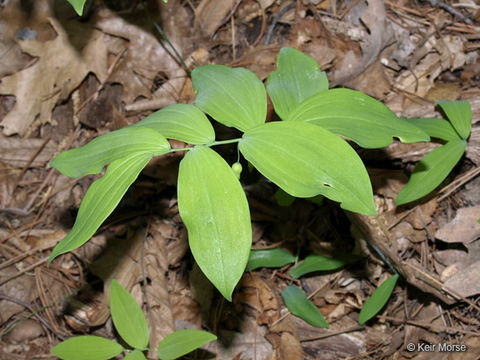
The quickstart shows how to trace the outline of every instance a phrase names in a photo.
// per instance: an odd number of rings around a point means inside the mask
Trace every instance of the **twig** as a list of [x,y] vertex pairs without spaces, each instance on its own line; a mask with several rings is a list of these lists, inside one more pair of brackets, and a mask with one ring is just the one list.
[[[32,314],[34,316],[48,329],[53,333],[61,340],[65,340],[65,337],[59,333],[60,332],[54,330],[49,323],[45,320],[33,309],[31,305],[22,301],[8,296],[3,294],[0,294],[0,299],[14,303],[24,307],[29,310]],[[0,337],[0,338],[6,333],[4,332],[3,331]]]
[[267,46],[269,44],[273,35],[273,32],[276,25],[287,12],[295,8],[296,6],[296,1],[293,1],[293,2],[289,4],[280,10],[277,15],[273,18],[272,22],[268,30],[266,38],[265,43]]
[[442,1],[434,0],[428,0],[431,5],[431,6],[440,8],[445,10],[451,14],[458,18],[462,21],[470,25],[474,25],[472,20],[457,9],[450,5]]

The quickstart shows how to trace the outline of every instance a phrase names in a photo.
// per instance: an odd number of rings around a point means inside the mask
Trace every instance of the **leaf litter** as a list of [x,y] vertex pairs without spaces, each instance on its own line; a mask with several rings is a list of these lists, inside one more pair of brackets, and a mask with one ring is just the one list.
[[[279,247],[292,253],[332,257],[339,248],[367,256],[370,261],[328,273],[315,273],[299,280],[288,277],[291,266],[246,272],[231,303],[224,302],[191,265],[185,232],[179,217],[175,196],[176,165],[181,157],[177,154],[152,162],[99,233],[83,247],[63,257],[49,271],[44,267],[51,248],[71,226],[80,201],[94,176],[74,181],[50,171],[48,163],[59,151],[84,144],[96,136],[143,119],[151,111],[175,102],[191,102],[195,94],[184,68],[163,48],[142,7],[128,0],[110,9],[99,1],[81,22],[40,0],[33,10],[31,21],[26,18],[14,0],[0,4],[0,12],[11,15],[8,22],[2,21],[0,84],[1,155],[0,202],[1,342],[0,355],[9,358],[23,358],[26,353],[48,354],[52,345],[75,331],[113,337],[104,289],[114,277],[144,306],[154,345],[174,329],[202,328],[215,332],[223,342],[211,345],[199,352],[235,359],[333,359],[349,357],[395,358],[395,353],[406,355],[407,342],[445,343],[455,334],[455,344],[467,344],[469,356],[479,355],[478,288],[478,200],[479,124],[480,114],[478,66],[478,17],[473,6],[457,8],[472,24],[429,2],[333,1],[267,1],[193,1],[154,6],[150,9],[191,69],[201,64],[212,63],[248,67],[263,80],[275,67],[276,54],[282,46],[293,46],[314,57],[335,84],[361,90],[381,99],[401,117],[439,116],[432,103],[444,98],[469,100],[473,110],[473,128],[465,158],[450,177],[450,183],[427,201],[396,210],[393,202],[412,164],[433,148],[432,144],[394,144],[380,151],[361,151],[372,167],[377,206],[382,211],[377,224],[360,217],[347,218],[337,208],[321,207],[298,199],[289,207],[279,209],[268,186],[260,181],[248,188],[254,229],[258,229],[254,248]],[[389,266],[365,241],[367,233],[403,276],[391,299],[375,320],[359,328],[357,319],[361,306],[387,274]],[[317,329],[287,312],[280,294],[292,282],[303,290],[331,325],[329,329]],[[43,332],[25,327],[20,338],[11,329],[36,310],[34,321],[44,325]],[[28,27],[38,34],[31,40],[14,39],[16,33]],[[396,169],[381,168],[385,161],[394,162]],[[264,44],[270,31],[270,44]]]

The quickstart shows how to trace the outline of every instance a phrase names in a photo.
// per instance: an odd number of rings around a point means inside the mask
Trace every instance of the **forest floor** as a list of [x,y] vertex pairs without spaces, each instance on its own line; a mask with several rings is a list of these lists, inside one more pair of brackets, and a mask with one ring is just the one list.
[[[91,334],[117,339],[108,309],[108,286],[114,278],[142,304],[149,322],[152,348],[174,330],[192,328],[215,332],[219,340],[208,344],[188,358],[249,359],[480,359],[480,223],[480,37],[480,7],[476,1],[286,0],[191,0],[149,1],[146,9],[140,1],[89,1],[84,15],[80,19],[66,1],[34,1],[6,0],[0,4],[0,359],[51,359],[50,348],[72,335]],[[188,73],[156,30],[155,23],[161,27],[190,70],[211,63],[251,69],[263,82],[275,67],[279,50],[288,45],[313,57],[327,74],[331,86],[360,90],[383,102],[400,117],[442,117],[433,104],[440,100],[469,100],[473,113],[473,126],[466,153],[445,181],[428,198],[396,208],[393,201],[407,181],[416,163],[439,143],[404,144],[398,141],[380,150],[358,149],[371,177],[379,216],[374,220],[343,212],[336,203],[325,201],[320,205],[298,198],[290,206],[280,206],[274,196],[276,188],[257,173],[241,174],[252,215],[253,249],[281,247],[302,260],[311,253],[330,257],[339,250],[363,255],[364,261],[335,271],[313,273],[299,280],[289,277],[291,266],[247,271],[234,292],[233,302],[226,301],[202,274],[189,251],[187,232],[177,211],[176,182],[181,152],[155,159],[145,169],[114,212],[87,244],[45,265],[51,250],[72,228],[81,201],[96,175],[71,180],[50,166],[50,162],[59,152],[85,144],[94,138],[145,118],[150,113],[173,103],[192,103],[195,95]],[[280,293],[291,283],[301,287],[330,324],[328,329],[314,327],[287,312]],[[402,276],[385,308],[365,325],[358,325],[358,313],[372,292],[393,273],[383,258],[387,256]],[[409,352],[408,344],[458,344],[457,351],[422,351],[421,347]],[[214,125],[221,139],[232,132],[231,128]],[[223,155],[234,163],[237,150],[225,148]],[[268,120],[276,120],[269,102]],[[376,243],[383,257],[367,244]],[[183,147],[183,143],[171,141],[173,147]]]

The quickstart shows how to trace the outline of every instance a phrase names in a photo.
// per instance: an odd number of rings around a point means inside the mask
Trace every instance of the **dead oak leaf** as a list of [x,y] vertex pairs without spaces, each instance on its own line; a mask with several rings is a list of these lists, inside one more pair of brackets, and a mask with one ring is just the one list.
[[49,22],[58,35],[51,41],[42,42],[35,40],[17,41],[23,51],[34,57],[38,57],[38,61],[30,67],[2,79],[0,85],[0,95],[16,95],[16,103],[12,110],[8,113],[0,124],[3,128],[3,132],[6,136],[16,134],[25,135],[32,130],[31,125],[38,116],[41,123],[51,122],[53,109],[58,102],[67,98],[75,88],[77,88],[89,72],[94,73],[102,83],[107,78],[107,48],[103,39],[103,33],[89,28],[79,23],[71,23],[72,28],[70,33],[74,34],[71,38],[62,25],[56,19],[48,18]]

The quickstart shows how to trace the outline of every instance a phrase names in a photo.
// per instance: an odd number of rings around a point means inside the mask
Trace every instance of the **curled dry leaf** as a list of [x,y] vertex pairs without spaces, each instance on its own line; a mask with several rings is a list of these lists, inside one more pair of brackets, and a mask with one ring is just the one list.
[[[0,84],[0,95],[16,95],[16,102],[13,108],[5,117],[0,124],[5,135],[19,134],[24,135],[34,130],[29,128],[38,115],[41,123],[47,123],[51,121],[53,109],[59,100],[66,99],[74,89],[78,87],[88,73],[93,72],[103,82],[107,77],[107,49],[103,39],[103,34],[99,31],[88,29],[90,37],[70,37],[70,33],[77,34],[84,34],[88,32],[85,24],[70,22],[68,31],[55,19],[49,18],[49,22],[58,35],[55,39],[44,42],[33,40],[16,40],[23,51],[32,56],[38,57],[38,61],[34,65],[7,77],[3,78]],[[71,43],[78,40],[78,43]]]

